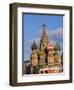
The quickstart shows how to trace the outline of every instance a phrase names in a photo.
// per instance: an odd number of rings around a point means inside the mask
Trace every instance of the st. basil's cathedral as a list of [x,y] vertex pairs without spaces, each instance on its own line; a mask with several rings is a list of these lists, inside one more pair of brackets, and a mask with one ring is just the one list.
[[[63,71],[63,52],[62,54],[60,53],[61,49],[60,44],[59,46],[59,42],[55,42],[57,43],[55,44],[49,40],[48,41],[48,37],[46,31],[46,24],[44,24],[42,25],[43,29],[42,36],[41,35],[40,45],[39,46],[41,47],[38,47],[35,40],[34,41],[31,47],[32,52],[31,55],[29,63],[28,67],[29,66],[28,70],[25,71],[25,74],[47,74],[58,73],[62,73]],[[26,68],[25,66],[24,71]],[[26,73],[27,72],[29,73]]]

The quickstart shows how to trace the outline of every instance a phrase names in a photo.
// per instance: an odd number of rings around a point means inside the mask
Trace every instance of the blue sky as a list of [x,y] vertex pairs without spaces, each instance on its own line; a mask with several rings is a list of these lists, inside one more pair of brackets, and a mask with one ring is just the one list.
[[27,61],[25,60],[30,60],[31,48],[31,46],[34,40],[36,40],[38,46],[39,48],[39,45],[42,33],[43,29],[42,31],[42,24],[45,23],[46,25],[46,31],[48,35],[49,40],[50,40],[56,43],[57,41],[60,45],[62,50],[63,44],[63,16],[57,15],[44,15],[30,14],[25,14],[23,15],[24,23],[24,60]]

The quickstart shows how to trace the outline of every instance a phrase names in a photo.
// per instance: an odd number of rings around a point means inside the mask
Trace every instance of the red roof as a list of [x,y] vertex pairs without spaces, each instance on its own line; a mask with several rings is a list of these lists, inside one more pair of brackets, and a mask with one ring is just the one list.
[[52,42],[49,42],[47,46],[48,51],[49,50],[54,49],[54,46]]

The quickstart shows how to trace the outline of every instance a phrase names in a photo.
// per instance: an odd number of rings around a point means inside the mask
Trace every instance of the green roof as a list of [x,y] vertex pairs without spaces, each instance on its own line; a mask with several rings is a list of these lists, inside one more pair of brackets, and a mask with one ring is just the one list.
[[44,55],[44,51],[42,49],[39,53],[39,55]]
[[61,48],[59,44],[60,43],[56,43],[55,48],[54,46],[54,50],[60,50]]

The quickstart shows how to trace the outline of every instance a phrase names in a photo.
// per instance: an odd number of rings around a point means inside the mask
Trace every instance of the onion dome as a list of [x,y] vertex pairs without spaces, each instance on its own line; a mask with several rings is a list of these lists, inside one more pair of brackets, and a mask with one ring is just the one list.
[[31,48],[33,49],[31,50],[36,49],[37,49],[37,45],[35,41],[34,41]]
[[60,50],[60,46],[57,42],[55,46],[54,45],[54,50]]
[[54,46],[53,42],[49,42],[47,46],[47,50],[50,50],[48,51],[53,50],[54,50]]

